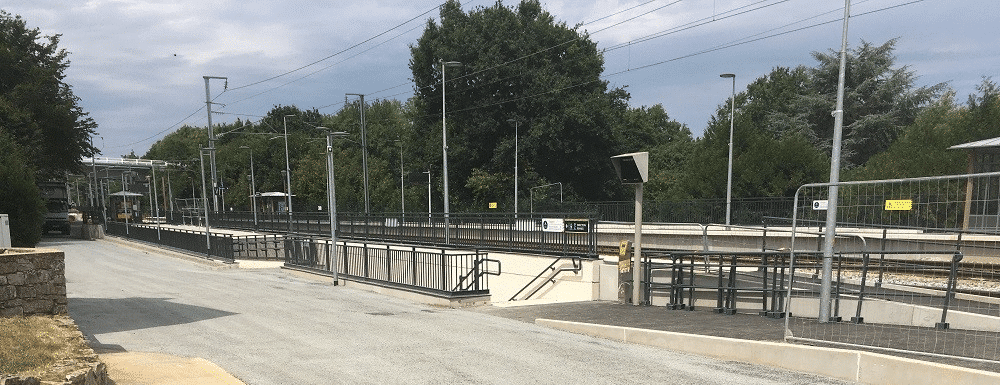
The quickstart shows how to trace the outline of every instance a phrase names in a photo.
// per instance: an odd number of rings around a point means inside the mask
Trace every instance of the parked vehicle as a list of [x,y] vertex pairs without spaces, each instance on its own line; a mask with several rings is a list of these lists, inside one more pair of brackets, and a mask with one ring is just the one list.
[[70,233],[68,187],[65,181],[45,181],[37,183],[46,206],[47,210],[43,227],[43,234],[55,230],[59,231],[66,236]]

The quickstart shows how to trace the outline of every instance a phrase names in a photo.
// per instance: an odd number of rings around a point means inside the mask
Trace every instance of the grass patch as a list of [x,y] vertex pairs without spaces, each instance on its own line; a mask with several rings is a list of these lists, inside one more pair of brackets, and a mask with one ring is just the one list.
[[76,354],[80,341],[74,328],[66,327],[64,322],[50,316],[30,316],[26,317],[0,317],[0,373],[36,376],[44,372],[57,361]]

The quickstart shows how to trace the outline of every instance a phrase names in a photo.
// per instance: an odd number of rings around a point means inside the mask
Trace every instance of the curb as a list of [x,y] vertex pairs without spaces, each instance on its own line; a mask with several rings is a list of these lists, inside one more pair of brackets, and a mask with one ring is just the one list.
[[950,383],[972,385],[991,385],[1000,383],[1000,373],[979,370],[867,352],[792,344],[781,342],[756,341],[615,326],[536,318],[535,323],[540,326],[628,343],[639,344],[710,357],[781,368],[866,384],[911,385]]

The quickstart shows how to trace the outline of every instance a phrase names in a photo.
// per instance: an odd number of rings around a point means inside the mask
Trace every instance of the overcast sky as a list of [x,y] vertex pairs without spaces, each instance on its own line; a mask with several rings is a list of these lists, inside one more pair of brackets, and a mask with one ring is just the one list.
[[[44,35],[62,34],[60,47],[71,52],[67,81],[100,128],[95,143],[105,155],[144,154],[154,142],[183,125],[206,125],[204,75],[227,77],[229,82],[212,80],[211,93],[223,114],[213,116],[213,123],[230,122],[237,118],[257,120],[275,105],[292,105],[333,115],[341,108],[346,93],[366,93],[366,99],[408,99],[412,94],[408,46],[415,43],[429,18],[437,19],[440,0],[368,1],[258,0],[5,0],[1,9],[24,17],[31,28],[39,28]],[[713,113],[730,96],[732,83],[720,73],[735,73],[737,93],[776,66],[816,65],[810,52],[840,49],[844,1],[788,0],[714,0],[686,1],[542,0],[543,7],[558,20],[587,31],[605,52],[605,78],[613,86],[627,86],[633,106],[663,105],[670,116],[683,123],[698,137]],[[853,48],[863,40],[878,44],[897,37],[897,64],[910,66],[919,77],[918,86],[948,82],[963,102],[985,76],[996,78],[1000,68],[1000,13],[997,0],[853,0],[848,42]],[[494,0],[462,1],[465,10],[494,4]]]

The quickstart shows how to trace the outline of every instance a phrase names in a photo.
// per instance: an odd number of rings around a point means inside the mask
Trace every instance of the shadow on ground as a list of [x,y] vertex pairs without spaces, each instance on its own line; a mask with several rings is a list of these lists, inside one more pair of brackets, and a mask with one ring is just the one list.
[[128,331],[184,324],[233,315],[234,313],[200,306],[171,302],[171,298],[153,298],[132,297],[128,298],[68,298],[68,304],[69,312],[83,333],[90,335]]

